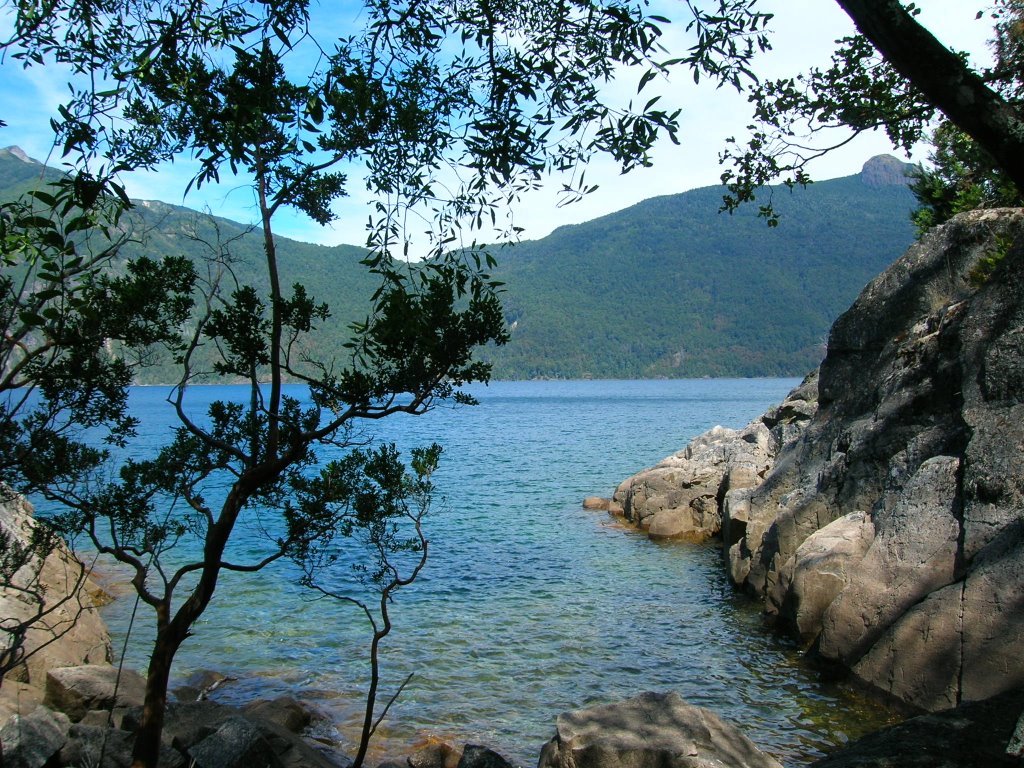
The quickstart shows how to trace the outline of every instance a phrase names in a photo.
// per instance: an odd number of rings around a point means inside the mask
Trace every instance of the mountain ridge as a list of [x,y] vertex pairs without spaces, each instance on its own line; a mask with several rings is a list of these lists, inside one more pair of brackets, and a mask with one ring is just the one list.
[[[900,172],[908,168],[893,157],[870,158],[859,175],[817,182],[805,189],[763,189],[783,216],[779,227],[770,230],[749,205],[731,215],[719,213],[724,188],[713,186],[656,197],[587,222],[559,227],[545,237],[495,249],[499,264],[491,276],[506,283],[504,303],[513,341],[505,347],[484,349],[480,356],[493,363],[495,379],[801,375],[819,363],[829,325],[867,282],[898,256],[914,238],[909,215],[915,204]],[[357,246],[319,246],[278,236],[280,264],[285,285],[302,280],[335,314],[314,340],[317,354],[332,355],[348,338],[348,324],[365,316],[376,283],[359,263],[367,251]],[[199,226],[207,236],[233,237],[243,263],[259,264],[260,232],[224,218],[207,219],[192,210],[160,201],[139,201],[134,210],[149,231],[149,253],[177,253],[198,247],[187,230]],[[14,148],[0,149],[0,200],[24,190],[32,160]],[[170,374],[158,366],[145,377],[149,384]],[[242,272],[259,286],[261,269]]]
[[751,205],[731,215],[719,213],[725,188],[714,186],[653,198],[586,223],[559,228],[541,240],[527,241],[499,252],[497,276],[508,284],[507,308],[514,343],[490,356],[499,378],[524,370],[528,377],[593,377],[802,375],[819,363],[830,323],[847,307],[863,285],[903,252],[914,239],[909,214],[916,204],[902,174],[908,166],[884,155],[867,161],[861,174],[816,183],[805,189],[772,188],[767,193],[783,216],[779,227],[770,230]]

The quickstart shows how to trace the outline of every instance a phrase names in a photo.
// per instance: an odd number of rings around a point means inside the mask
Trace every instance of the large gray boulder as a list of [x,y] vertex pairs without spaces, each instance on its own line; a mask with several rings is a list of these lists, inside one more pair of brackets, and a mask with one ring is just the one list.
[[256,725],[243,717],[231,717],[223,722],[216,731],[189,749],[188,754],[198,768],[279,768],[281,764],[272,748]]
[[71,724],[67,716],[39,706],[28,715],[15,715],[0,727],[0,745],[2,745],[2,764],[7,768],[40,768],[50,762],[54,756],[58,754],[66,741]]
[[129,669],[119,670],[111,665],[86,665],[78,667],[64,667],[52,670],[48,673],[44,704],[52,709],[63,712],[74,722],[78,722],[91,710],[110,710],[116,707],[142,706],[145,695],[145,680],[137,673]]
[[723,721],[711,711],[687,704],[676,692],[666,694],[647,692],[626,701],[560,714],[556,722],[556,734],[543,748],[537,768],[705,768],[781,768],[781,764],[762,752],[734,726]]
[[[851,669],[860,679],[916,706],[934,711],[1024,684],[1024,496],[1024,211],[1017,209],[965,213],[933,231],[869,285],[833,327],[818,379],[818,409],[795,440],[783,444],[763,482],[724,503],[725,526],[733,513],[739,520],[727,542],[729,575],[738,586],[764,600],[766,612],[795,628],[822,657]],[[868,515],[874,535],[838,537],[832,565],[816,572],[808,567],[808,550],[823,544],[817,534],[853,512]],[[994,254],[1002,259],[991,277],[982,277],[977,265]],[[831,556],[819,551],[811,559],[826,560]]]

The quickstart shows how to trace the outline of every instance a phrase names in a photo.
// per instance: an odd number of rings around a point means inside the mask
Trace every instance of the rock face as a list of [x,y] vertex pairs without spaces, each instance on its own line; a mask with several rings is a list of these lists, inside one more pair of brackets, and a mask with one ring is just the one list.
[[[872,282],[833,327],[818,379],[819,409],[799,438],[784,447],[764,482],[748,496],[745,535],[729,547],[730,574],[735,582],[765,600],[766,610],[813,643],[820,656],[852,669],[857,676],[907,702],[933,711],[988,697],[1024,683],[1024,668],[1017,662],[1024,651],[1024,275],[1024,212],[1015,209],[966,213],[932,232]],[[817,572],[807,569],[808,548],[819,546],[831,523],[853,513],[868,515],[875,531],[839,540],[832,568]],[[982,279],[978,263],[995,254],[1003,256],[993,275]]]
[[[4,680],[28,683],[41,690],[46,684],[47,671],[52,668],[109,662],[111,658],[110,637],[96,607],[104,592],[88,577],[82,565],[63,546],[59,546],[42,562],[34,557],[16,572],[9,586],[0,588],[0,652],[20,646],[16,653],[16,663]],[[4,488],[0,488],[0,530],[21,546],[28,545],[34,523],[31,504]],[[29,625],[23,637],[19,634],[23,624]]]
[[878,155],[869,159],[864,165],[860,174],[861,182],[867,186],[875,187],[907,185],[909,180],[908,174],[916,166],[904,162],[891,155]]
[[763,753],[735,727],[724,722],[709,710],[689,705],[676,693],[663,694],[647,692],[623,702],[565,713],[557,716],[556,735],[543,747],[538,768],[715,768],[781,768],[781,764]]
[[[678,539],[700,542],[723,532],[722,502],[726,495],[754,488],[761,483],[781,446],[793,439],[814,413],[816,406],[816,376],[811,375],[780,405],[739,431],[718,426],[693,440],[686,448],[622,482],[615,491],[610,509],[644,530],[653,538]],[[734,512],[731,518],[734,533],[741,517]]]
[[816,381],[809,378],[784,404],[737,433],[715,428],[654,468],[623,482],[616,493],[628,517],[645,528],[696,539],[722,530],[729,574],[735,585],[763,600],[767,614],[795,633],[820,657],[849,669],[860,679],[910,704],[932,711],[986,698],[1024,684],[1024,470],[1024,209],[967,212],[931,232],[864,289],[852,307],[834,323]]

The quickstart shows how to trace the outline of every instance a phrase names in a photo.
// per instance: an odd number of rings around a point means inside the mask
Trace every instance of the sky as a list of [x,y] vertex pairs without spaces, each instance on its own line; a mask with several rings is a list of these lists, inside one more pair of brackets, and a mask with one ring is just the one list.
[[[575,204],[558,207],[561,182],[555,178],[520,202],[514,212],[514,224],[524,228],[523,239],[540,239],[558,226],[591,220],[646,199],[719,183],[721,171],[718,158],[728,136],[741,137],[751,115],[746,97],[727,88],[717,89],[710,83],[695,84],[682,70],[670,81],[659,85],[682,109],[679,147],[664,139],[655,149],[653,166],[622,175],[612,161],[601,160],[591,164],[586,171],[587,184],[598,184],[598,190]],[[853,33],[853,25],[835,2],[828,0],[760,0],[759,9],[776,13],[771,25],[773,50],[759,58],[754,67],[761,77],[791,76],[812,66],[827,66],[834,40]],[[8,60],[0,67],[0,118],[9,124],[0,130],[0,146],[18,145],[35,159],[46,161],[51,151],[49,119],[68,92],[64,74],[54,67],[24,69]],[[154,199],[201,209],[242,222],[253,222],[257,217],[252,190],[240,181],[194,190],[181,196],[196,168],[185,160],[153,172],[124,178],[129,195],[137,199]],[[370,203],[358,182],[351,185],[352,195],[335,207],[340,219],[324,228],[290,211],[276,218],[277,234],[323,245],[363,244]],[[974,18],[980,4],[963,0],[920,0],[922,22],[946,44],[984,59],[990,27]],[[881,131],[860,137],[840,151],[814,162],[808,169],[815,180],[856,174],[870,156],[887,153],[916,162],[926,161],[926,147],[917,148],[909,157],[892,149]],[[663,42],[673,54],[689,46],[683,24],[666,27]],[[680,10],[683,0],[656,0],[675,10]],[[320,0],[336,14],[343,5]],[[9,26],[9,20],[0,19],[0,31]],[[635,80],[614,87],[633,88]],[[50,159],[51,164],[59,163],[59,152]]]

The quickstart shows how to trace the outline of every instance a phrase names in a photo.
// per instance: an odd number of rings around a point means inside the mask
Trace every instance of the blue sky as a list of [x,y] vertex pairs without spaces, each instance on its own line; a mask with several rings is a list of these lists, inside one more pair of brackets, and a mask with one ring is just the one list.
[[[611,161],[598,161],[587,169],[587,183],[599,183],[600,189],[576,204],[558,208],[559,179],[552,179],[545,187],[524,199],[514,213],[514,223],[525,228],[523,238],[541,238],[557,226],[589,220],[623,208],[647,198],[719,183],[718,155],[727,136],[741,136],[750,116],[745,97],[726,89],[715,89],[710,83],[697,86],[681,71],[675,81],[662,84],[683,108],[681,147],[665,141],[657,148],[654,166],[622,176]],[[773,11],[773,51],[761,59],[756,71],[767,77],[791,75],[811,65],[824,65],[833,47],[832,41],[853,32],[852,24],[835,3],[824,0],[762,0],[761,9]],[[52,144],[47,120],[67,93],[65,75],[55,67],[23,69],[8,60],[3,65],[0,92],[0,118],[9,124],[0,130],[0,146],[18,145],[35,159],[46,160]],[[196,208],[207,207],[216,213],[245,223],[257,216],[251,189],[241,180],[229,180],[216,187],[205,187],[182,198],[182,193],[196,168],[188,161],[179,161],[155,173],[138,174],[125,179],[129,194],[138,199],[155,199]],[[339,221],[325,228],[290,212],[277,218],[278,234],[310,242],[362,244],[369,203],[357,182],[350,187],[353,195],[338,206]],[[922,20],[940,39],[954,47],[984,56],[989,27],[974,18],[979,5],[961,0],[921,0]],[[809,170],[816,179],[829,178],[857,173],[865,160],[878,153],[894,153],[881,133],[860,138],[847,147],[815,163]],[[341,28],[358,20],[359,5],[325,2],[315,13],[320,28]],[[667,29],[663,40],[670,49],[683,50],[688,45],[682,24]],[[634,78],[612,87],[635,88]],[[924,161],[923,148],[909,159]],[[0,31],[10,22],[0,18]],[[682,0],[672,0],[678,10]],[[323,8],[332,8],[330,17]]]

